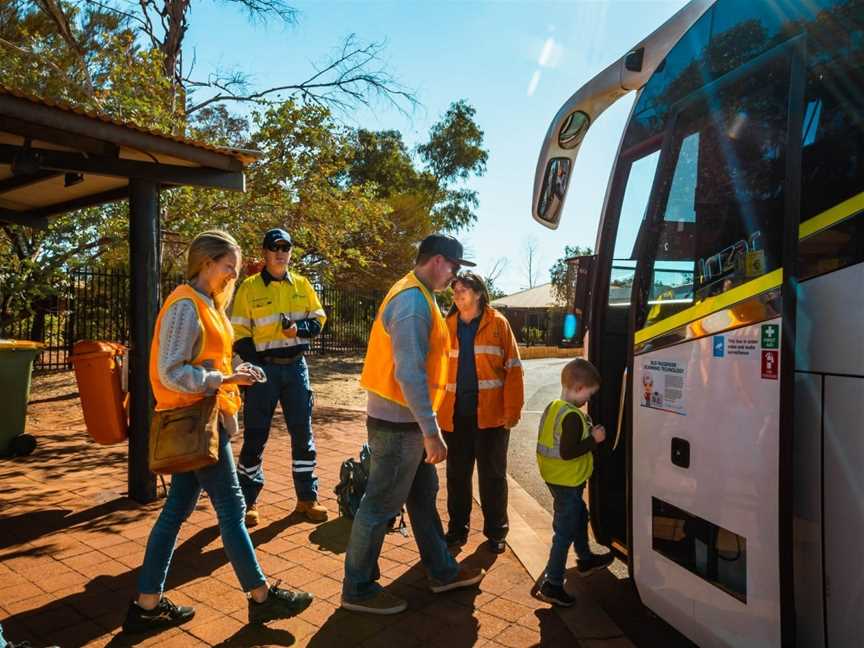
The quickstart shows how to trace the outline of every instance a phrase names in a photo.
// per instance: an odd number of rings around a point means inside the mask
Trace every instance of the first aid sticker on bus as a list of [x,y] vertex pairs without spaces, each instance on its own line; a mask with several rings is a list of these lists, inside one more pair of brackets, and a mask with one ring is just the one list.
[[761,327],[761,345],[763,349],[779,349],[779,326],[775,324],[763,324]]

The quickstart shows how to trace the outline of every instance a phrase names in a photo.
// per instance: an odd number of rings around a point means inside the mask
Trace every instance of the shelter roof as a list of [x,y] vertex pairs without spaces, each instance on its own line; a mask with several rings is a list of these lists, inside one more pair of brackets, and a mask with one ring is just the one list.
[[0,221],[39,227],[46,226],[50,217],[71,210],[126,198],[130,178],[151,179],[164,186],[194,185],[243,191],[245,187],[244,167],[261,156],[255,151],[219,147],[177,135],[168,135],[128,123],[61,101],[43,99],[0,86]]

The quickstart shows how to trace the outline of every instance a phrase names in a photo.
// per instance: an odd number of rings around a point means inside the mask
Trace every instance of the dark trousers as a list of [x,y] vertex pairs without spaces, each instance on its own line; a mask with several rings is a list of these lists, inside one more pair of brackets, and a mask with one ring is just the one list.
[[315,472],[317,457],[311,421],[313,402],[313,393],[310,387],[308,368],[304,357],[289,365],[262,364],[268,382],[254,384],[247,389],[244,406],[244,439],[237,468],[239,482],[247,507],[255,503],[264,485],[263,455],[268,438],[272,419],[277,403],[281,404],[286,423],[291,436],[292,452],[292,473],[295,491],[298,500],[305,501],[317,500],[318,482]]
[[448,448],[446,472],[447,476],[447,492],[449,520],[448,532],[453,535],[468,536],[470,515],[472,508],[472,480],[475,461],[477,465],[481,505],[484,521],[483,533],[487,538],[498,541],[505,540],[509,528],[507,510],[508,495],[507,478],[507,461],[509,438],[509,430],[502,428],[478,429],[476,415],[469,417],[455,416],[453,432],[444,435]]

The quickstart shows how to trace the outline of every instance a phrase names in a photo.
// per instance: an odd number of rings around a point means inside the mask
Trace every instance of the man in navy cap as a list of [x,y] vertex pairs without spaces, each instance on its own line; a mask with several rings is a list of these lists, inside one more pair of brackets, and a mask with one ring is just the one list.
[[414,269],[392,287],[382,302],[373,325],[360,382],[367,391],[367,430],[372,459],[366,492],[355,515],[346,557],[341,606],[349,610],[381,615],[398,613],[406,609],[407,603],[379,585],[378,560],[389,521],[406,505],[421,559],[429,578],[429,587],[435,594],[475,585],[485,576],[485,570],[460,566],[449,553],[436,504],[438,486],[437,473],[434,465],[446,459],[448,452],[434,413],[443,399],[447,379],[449,344],[449,332],[433,294],[448,287],[462,265],[475,265],[463,259],[463,246],[451,236],[434,234],[421,241]]
[[326,316],[315,290],[306,278],[288,270],[292,249],[291,237],[285,230],[276,228],[266,232],[263,241],[264,270],[243,281],[235,296],[231,318],[235,338],[234,349],[243,360],[261,366],[268,380],[251,385],[247,390],[244,407],[244,441],[237,467],[238,477],[247,507],[246,524],[253,527],[260,521],[256,501],[264,484],[263,455],[276,405],[280,403],[292,439],[292,473],[297,501],[297,511],[316,523],[327,520],[327,509],[317,502],[318,482],[315,474],[316,452],[311,422],[313,398],[304,352],[309,351],[311,340],[321,332]]

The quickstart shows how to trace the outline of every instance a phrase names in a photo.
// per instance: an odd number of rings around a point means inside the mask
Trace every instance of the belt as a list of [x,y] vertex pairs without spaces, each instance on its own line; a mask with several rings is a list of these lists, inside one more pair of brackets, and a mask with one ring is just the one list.
[[415,422],[394,422],[376,418],[375,417],[367,416],[367,425],[386,428],[395,431],[420,431],[419,425]]
[[283,357],[265,356],[261,358],[262,362],[266,364],[283,365],[289,365],[293,364],[304,357],[303,351],[292,357]]

